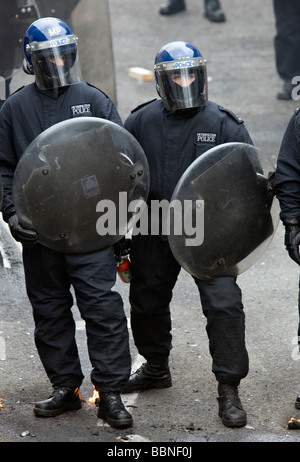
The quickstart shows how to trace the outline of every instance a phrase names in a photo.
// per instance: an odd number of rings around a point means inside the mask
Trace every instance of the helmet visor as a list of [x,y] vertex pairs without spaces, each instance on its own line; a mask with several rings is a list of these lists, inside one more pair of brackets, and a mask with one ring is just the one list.
[[161,97],[167,110],[174,112],[181,109],[186,109],[205,106],[207,102],[207,80],[205,59],[201,58],[194,58],[196,59],[183,60],[179,62],[166,62],[155,65],[155,69],[159,91]]
[[78,58],[77,41],[77,37],[73,35],[68,35],[58,39],[42,42],[33,42],[27,45],[27,51],[31,54],[34,73],[36,82],[39,88],[43,90],[62,87],[77,83],[81,81],[81,73]]

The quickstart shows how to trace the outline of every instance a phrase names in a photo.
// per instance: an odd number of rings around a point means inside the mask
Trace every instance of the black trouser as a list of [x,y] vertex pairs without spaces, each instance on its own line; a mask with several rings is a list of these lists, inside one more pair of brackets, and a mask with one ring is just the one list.
[[41,245],[37,246],[31,249],[23,248],[23,256],[27,293],[33,308],[33,314],[35,322],[35,340],[39,355],[49,378],[53,385],[80,386],[82,382],[83,377],[75,339],[75,325],[71,309],[73,305],[73,298],[70,291],[70,285],[74,288],[78,308],[86,324],[86,330],[89,355],[93,369],[91,375],[92,382],[98,391],[119,391],[129,378],[131,363],[129,349],[127,322],[124,312],[122,299],[117,292],[112,291],[116,276],[116,264],[112,247],[96,252],[85,254],[65,254],[51,250]]
[[[147,360],[156,360],[168,357],[172,346],[170,307],[172,292],[181,268],[173,256],[167,241],[162,239],[158,236],[145,236],[139,235],[133,237],[131,249],[131,258],[132,280],[130,290],[131,316],[131,325],[135,343],[140,354]],[[208,334],[210,351],[213,361],[212,370],[217,380],[238,385],[241,379],[248,374],[248,356],[245,344],[245,319],[240,288],[233,277],[223,277],[205,281],[194,278],[200,294],[203,312],[207,319],[206,329]],[[188,306],[182,306],[183,316],[188,316]]]
[[275,50],[276,65],[279,76],[284,80],[288,80],[290,82],[293,77],[300,75],[300,62],[299,58],[300,52],[300,4],[299,0],[273,0],[276,23],[276,30],[277,32],[274,40]]

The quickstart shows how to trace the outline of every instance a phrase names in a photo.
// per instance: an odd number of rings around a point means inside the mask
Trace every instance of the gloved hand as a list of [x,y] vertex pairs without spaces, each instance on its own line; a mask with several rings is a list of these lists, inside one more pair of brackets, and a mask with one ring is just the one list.
[[124,257],[130,253],[131,239],[129,239],[124,237],[116,243],[114,245],[114,249],[116,261],[119,262],[123,259],[121,258]]
[[283,223],[285,227],[285,245],[291,259],[300,265],[300,256],[299,252],[300,238],[300,217],[292,217],[283,219]]
[[10,231],[15,240],[21,243],[26,247],[31,247],[35,246],[38,242],[38,236],[36,232],[35,231],[24,228],[19,222],[19,220],[16,213],[13,213],[8,220],[8,223]]

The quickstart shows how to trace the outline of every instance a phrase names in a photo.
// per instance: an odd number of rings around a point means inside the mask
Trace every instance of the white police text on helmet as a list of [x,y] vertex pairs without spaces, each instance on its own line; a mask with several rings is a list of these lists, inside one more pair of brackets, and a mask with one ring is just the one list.
[[195,61],[190,60],[189,61],[185,61],[175,62],[174,64],[174,68],[176,69],[180,69],[189,67],[193,67],[195,63],[193,62]]
[[70,41],[68,37],[62,37],[64,38],[60,38],[53,40],[49,41],[49,46],[53,48],[54,47],[65,45],[67,45],[71,42]]

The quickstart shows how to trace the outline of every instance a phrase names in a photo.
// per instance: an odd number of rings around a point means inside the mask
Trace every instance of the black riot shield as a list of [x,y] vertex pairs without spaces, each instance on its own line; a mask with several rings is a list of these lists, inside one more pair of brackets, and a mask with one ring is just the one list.
[[252,266],[265,251],[271,241],[279,222],[279,205],[272,192],[272,180],[275,169],[269,161],[265,159],[258,149],[250,145],[242,143],[226,143],[211,149],[193,162],[179,181],[172,197],[171,205],[178,203],[183,205],[182,209],[174,207],[170,214],[170,233],[168,237],[173,254],[182,267],[196,277],[202,279],[225,276],[236,276]]
[[55,250],[70,253],[83,253],[97,250],[113,244],[126,234],[134,224],[135,216],[141,212],[148,194],[149,184],[149,175],[147,159],[140,145],[131,134],[117,124],[103,119],[91,117],[82,117],[61,122],[44,131],[30,144],[19,161],[14,177],[13,190],[13,201],[20,221],[23,226],[37,231],[41,243]]

